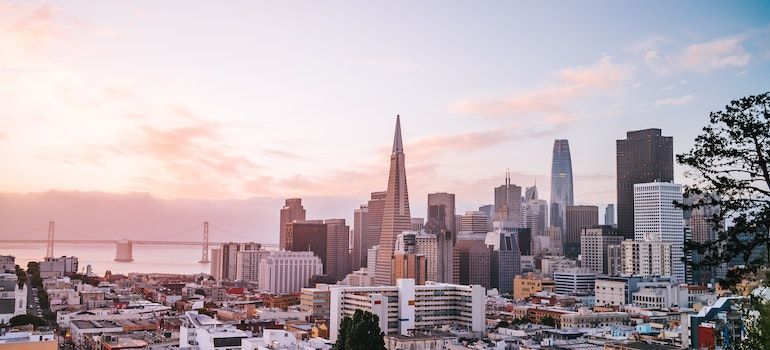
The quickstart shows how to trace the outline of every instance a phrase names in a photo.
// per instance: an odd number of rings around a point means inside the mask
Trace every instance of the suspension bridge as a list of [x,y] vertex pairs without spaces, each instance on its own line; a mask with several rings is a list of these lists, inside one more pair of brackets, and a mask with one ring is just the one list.
[[[173,233],[160,235],[154,235],[155,239],[145,240],[111,239],[104,239],[103,236],[87,234],[68,228],[51,220],[47,225],[47,238],[27,238],[28,236],[45,230],[46,226],[40,226],[18,233],[10,235],[1,235],[0,242],[9,244],[18,243],[46,243],[46,258],[54,258],[54,246],[60,244],[111,244],[116,246],[116,261],[132,261],[133,245],[159,245],[182,246],[201,246],[201,256],[200,263],[209,263],[209,246],[220,246],[228,242],[210,241],[209,229],[212,228],[220,232],[253,242],[252,238],[221,228],[206,221],[199,225],[195,225]],[[201,234],[201,241],[169,240],[172,238],[183,235],[188,238],[191,233],[199,230]],[[79,238],[73,239],[55,239],[56,230],[62,230]],[[273,247],[278,245],[261,243],[265,247]]]

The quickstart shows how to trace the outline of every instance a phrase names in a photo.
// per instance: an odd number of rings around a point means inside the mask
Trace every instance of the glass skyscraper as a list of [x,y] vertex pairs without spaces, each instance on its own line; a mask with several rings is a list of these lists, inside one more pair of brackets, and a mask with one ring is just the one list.
[[554,142],[551,175],[551,195],[550,226],[555,227],[560,227],[562,232],[565,232],[565,217],[566,207],[574,205],[573,188],[573,181],[571,159],[568,140],[555,140]]

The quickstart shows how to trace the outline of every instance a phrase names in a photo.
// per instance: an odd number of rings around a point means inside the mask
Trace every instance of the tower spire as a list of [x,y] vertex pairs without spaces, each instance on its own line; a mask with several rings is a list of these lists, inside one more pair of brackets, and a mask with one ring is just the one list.
[[403,153],[403,146],[401,133],[400,120],[400,115],[397,115],[395,131],[394,137],[393,148],[392,153],[395,154],[399,153]]

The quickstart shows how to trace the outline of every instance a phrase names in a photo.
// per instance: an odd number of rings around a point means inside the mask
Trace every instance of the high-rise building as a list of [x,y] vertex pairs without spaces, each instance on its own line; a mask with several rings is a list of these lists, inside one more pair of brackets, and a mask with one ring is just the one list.
[[567,206],[571,206],[574,204],[573,189],[573,182],[571,158],[568,140],[554,140],[551,174],[550,226],[561,228],[562,232],[566,232],[565,219]]
[[398,334],[407,335],[415,329],[430,329],[449,324],[456,325],[477,333],[483,333],[485,329],[485,290],[479,285],[460,285],[437,283],[418,285],[411,279],[396,280],[395,286],[356,287],[344,286],[330,286],[331,299],[330,315],[330,341],[336,342],[341,322],[346,317],[352,317],[356,310],[368,311],[378,316],[380,329],[387,335]]
[[524,195],[525,200],[535,199],[539,199],[538,190],[536,184],[530,187],[526,187],[525,192],[525,197]]
[[411,222],[405,166],[405,158],[401,133],[400,117],[397,116],[393,147],[391,157],[388,184],[382,218],[382,226],[378,251],[375,283],[379,285],[392,285],[391,265],[396,237],[401,232],[410,230]]
[[510,183],[510,173],[506,172],[505,184],[499,186],[494,189],[495,211],[496,211],[495,220],[504,221],[502,220],[511,221],[515,227],[521,227],[521,187]]
[[634,185],[640,183],[647,183],[656,181],[665,182],[673,181],[673,137],[662,136],[662,129],[645,129],[647,130],[629,131],[625,140],[617,140],[617,221],[619,229],[626,239],[634,239]]
[[594,227],[598,225],[598,207],[594,206],[573,206],[571,205],[566,207],[565,223],[566,229],[566,234],[563,238],[564,244],[564,255],[571,258],[576,258],[580,252],[580,234],[582,229]]
[[279,249],[286,249],[285,243],[286,225],[294,221],[302,221],[306,220],[306,211],[302,205],[301,198],[290,198],[285,200],[285,206],[280,210],[279,235]]
[[626,240],[621,243],[622,248],[623,270],[623,274],[646,276],[672,276],[672,249],[670,243],[658,241],[636,241]]
[[222,267],[221,248],[212,248],[211,251],[211,260],[210,273],[214,280],[218,281],[222,281]]
[[237,252],[236,259],[237,266],[236,271],[236,280],[250,282],[259,282],[259,264],[263,258],[270,253],[266,250],[243,250]]
[[604,225],[612,226],[616,226],[615,219],[615,205],[613,204],[607,204],[606,209],[605,207]]
[[548,205],[547,201],[538,199],[528,199],[526,205],[524,223],[524,227],[530,229],[533,237],[543,235],[548,224],[547,222],[548,216]]
[[555,284],[555,289],[556,293],[565,294],[594,294],[595,288],[596,273],[582,269],[572,268],[552,273]]
[[338,281],[344,279],[348,274],[352,272],[351,263],[351,258],[349,250],[349,244],[350,228],[346,224],[345,219],[328,219],[323,222],[327,227],[327,260],[323,261],[324,265],[329,265],[326,270],[326,274],[330,277]]
[[426,278],[426,256],[422,254],[402,252],[394,252],[392,260],[392,277],[394,280],[410,278],[408,279],[414,279],[416,284],[425,284]]
[[610,267],[607,263],[609,262],[608,256],[609,256],[608,248],[613,245],[618,246],[623,242],[623,236],[617,230],[607,225],[590,228],[586,228],[582,230],[580,239],[581,255],[581,267],[599,274],[609,274]]
[[[714,216],[718,214],[720,210],[719,206],[713,204],[716,197],[708,195],[692,195],[684,198],[684,202],[688,205],[698,204],[702,206],[683,211],[685,231],[690,233],[690,238],[693,242],[702,243],[716,239],[718,232],[717,227],[724,226],[720,223],[713,222]],[[692,274],[694,284],[705,284],[714,280],[723,268],[719,268],[702,266],[694,270],[686,266],[688,273]],[[699,262],[702,258],[698,251],[693,251],[688,258],[695,263]]]
[[425,219],[423,218],[411,218],[411,230],[414,231],[418,231],[422,229],[424,225],[425,221]]
[[[550,247],[547,251],[548,255],[560,256],[564,255],[563,247],[564,247],[561,228],[557,227],[549,227],[545,230],[544,234],[548,236],[550,241]],[[545,251],[543,254],[545,255]]]
[[270,251],[266,256],[262,257],[259,266],[259,289],[265,291],[276,294],[297,293],[303,288],[308,286],[311,277],[321,274],[323,269],[321,259],[314,255],[313,252],[305,251]]
[[486,241],[492,248],[490,259],[490,283],[492,288],[497,288],[500,293],[512,293],[514,277],[521,274],[521,256],[518,233],[519,230],[527,230],[514,227],[507,221],[498,221],[493,232],[487,234]]
[[[371,193],[370,198],[367,205],[368,209],[367,217],[368,233],[368,238],[365,245],[367,254],[368,254],[368,249],[380,243],[380,238],[382,227],[382,220],[385,203],[386,191],[377,191]],[[365,265],[363,266],[368,268],[372,271],[374,271],[374,266],[368,264],[369,259],[367,255],[366,260],[361,262]],[[376,262],[376,257],[373,258]]]
[[471,233],[484,234],[488,232],[487,227],[487,218],[482,212],[474,211],[469,211],[462,215],[460,232],[467,233]]
[[434,218],[445,223],[444,224],[446,229],[453,234],[457,233],[455,225],[455,195],[451,193],[441,192],[428,194],[427,205],[427,220]]
[[606,258],[607,274],[609,276],[617,276],[623,274],[623,258],[622,241],[621,244],[607,246],[607,260]]
[[671,244],[672,254],[672,276],[679,282],[685,282],[685,265],[682,259],[684,255],[683,249],[684,239],[683,210],[674,205],[674,201],[679,203],[683,201],[681,185],[668,182],[651,182],[649,183],[638,183],[634,185],[634,232],[636,241],[659,241]]
[[485,236],[480,239],[460,239],[459,236],[456,246],[455,246],[458,270],[457,276],[458,280],[456,283],[466,285],[478,284],[488,289],[492,287],[490,279],[491,275],[491,248],[486,245],[484,241]]
[[237,270],[237,252],[245,250],[261,250],[261,244],[252,242],[248,243],[228,243],[222,244],[217,261],[214,265],[217,265],[220,269],[217,275],[221,276],[221,280],[228,281],[234,281],[238,279]]
[[328,250],[327,227],[322,220],[307,220],[300,222],[294,222],[287,224],[286,239],[286,246],[285,250],[290,251],[310,251],[321,260],[324,266],[323,274],[329,275],[328,264]]
[[354,210],[352,242],[352,270],[356,271],[362,267],[366,267],[366,253],[368,249],[368,217],[369,211],[367,205],[361,205],[359,209]]
[[[487,204],[489,205],[484,205],[479,207],[478,211],[484,213],[487,217],[487,232],[492,231],[493,229],[493,223],[495,215],[495,208],[493,204]],[[457,227],[459,231],[460,226],[457,226]]]

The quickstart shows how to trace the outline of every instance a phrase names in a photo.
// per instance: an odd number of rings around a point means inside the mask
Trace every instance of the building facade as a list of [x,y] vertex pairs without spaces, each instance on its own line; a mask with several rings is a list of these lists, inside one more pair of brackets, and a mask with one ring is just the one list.
[[609,264],[610,261],[609,256],[608,247],[612,245],[618,246],[623,242],[623,237],[617,230],[607,225],[590,228],[586,228],[582,230],[580,239],[581,255],[581,267],[588,269],[598,274],[608,274],[611,268]]
[[285,241],[286,231],[286,224],[296,221],[302,221],[306,220],[306,211],[302,205],[301,198],[290,198],[285,200],[285,206],[280,210],[279,235],[279,249],[286,249]]
[[571,258],[576,258],[581,250],[580,246],[581,234],[582,229],[594,227],[598,225],[598,207],[594,206],[567,206],[565,212],[566,224],[565,222],[566,230],[563,237],[564,255]]
[[671,247],[672,276],[681,282],[685,282],[685,265],[683,261],[684,232],[683,213],[682,209],[675,206],[674,202],[682,203],[682,185],[666,182],[652,182],[634,184],[634,240],[639,241],[656,241],[669,243]]
[[567,206],[574,206],[573,183],[571,156],[568,140],[559,139],[554,141],[552,156],[551,181],[550,216],[550,226],[559,227],[564,233],[566,229],[565,219]]
[[268,255],[263,257],[259,266],[259,289],[265,291],[275,294],[297,293],[303,288],[308,286],[311,277],[321,274],[323,270],[321,259],[313,254],[313,252],[275,251],[270,251]]
[[626,239],[634,239],[634,184],[658,181],[664,182],[673,181],[673,137],[662,136],[662,129],[647,129],[628,132],[625,140],[617,140],[616,145],[617,187],[617,214],[618,228]]
[[645,276],[672,276],[672,250],[671,243],[650,241],[638,242],[636,241],[626,240],[621,243],[622,248],[623,270],[623,274]]

